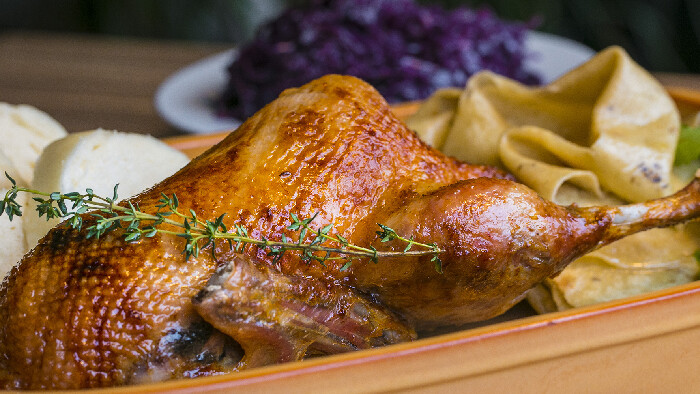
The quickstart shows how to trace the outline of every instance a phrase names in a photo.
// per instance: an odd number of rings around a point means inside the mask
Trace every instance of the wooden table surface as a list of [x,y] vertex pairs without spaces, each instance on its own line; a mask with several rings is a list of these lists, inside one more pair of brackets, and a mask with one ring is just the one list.
[[[46,112],[66,127],[70,133],[99,127],[127,132],[146,133],[160,138],[185,134],[162,120],[154,108],[153,97],[158,86],[170,75],[186,65],[210,55],[229,49],[231,45],[223,44],[142,40],[108,37],[15,31],[0,34],[0,101],[15,104],[30,104]],[[664,84],[700,90],[700,75],[667,74],[656,74]]]
[[155,109],[153,99],[156,89],[167,77],[181,68],[204,57],[229,49],[231,45],[183,42],[157,41],[111,38],[99,36],[64,35],[45,33],[12,32],[0,34],[0,101],[15,104],[30,104],[46,112],[62,124],[70,133],[99,127],[127,132],[147,133],[158,137],[175,136],[183,133],[161,119]]

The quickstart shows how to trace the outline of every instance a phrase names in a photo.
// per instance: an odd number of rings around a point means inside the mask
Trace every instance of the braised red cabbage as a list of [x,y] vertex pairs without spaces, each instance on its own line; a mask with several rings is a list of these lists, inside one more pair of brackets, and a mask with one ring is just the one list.
[[306,6],[289,9],[277,18],[262,27],[252,41],[241,49],[228,69],[229,81],[217,104],[217,110],[221,115],[244,119],[278,96],[286,88],[302,85],[325,74],[333,73],[354,75],[367,81],[379,90],[390,103],[425,99],[438,88],[453,86],[462,87],[473,73],[484,68],[528,84],[539,83],[538,76],[523,68],[523,62],[527,55],[524,46],[524,38],[528,28],[527,24],[502,21],[488,9],[473,10],[464,7],[449,11],[437,6],[422,6],[411,0],[329,0],[313,2]]

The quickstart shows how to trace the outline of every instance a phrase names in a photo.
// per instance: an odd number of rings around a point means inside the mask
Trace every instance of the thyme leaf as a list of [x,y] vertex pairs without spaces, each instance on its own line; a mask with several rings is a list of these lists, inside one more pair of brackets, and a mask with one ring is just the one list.
[[[155,206],[158,210],[153,214],[146,213],[130,202],[124,205],[117,205],[119,185],[115,185],[112,197],[105,197],[95,194],[92,189],[86,189],[85,193],[73,192],[63,194],[59,192],[48,193],[18,186],[12,177],[5,173],[12,185],[0,202],[0,217],[4,212],[11,221],[15,216],[22,216],[21,205],[15,200],[19,192],[31,193],[38,204],[36,210],[39,216],[45,216],[47,220],[58,217],[67,219],[68,226],[80,231],[84,224],[80,215],[89,211],[95,222],[86,228],[86,239],[97,239],[116,229],[122,229],[124,241],[135,242],[143,238],[150,238],[159,233],[173,235],[184,239],[183,253],[186,259],[197,258],[202,250],[209,248],[214,258],[215,240],[224,240],[232,251],[240,254],[248,246],[257,246],[278,262],[286,252],[297,251],[301,260],[310,263],[315,262],[327,268],[327,261],[340,260],[343,264],[339,271],[347,271],[355,260],[366,258],[375,263],[381,259],[405,256],[430,256],[436,271],[442,274],[442,263],[438,255],[443,252],[436,244],[425,244],[401,236],[393,229],[380,223],[377,234],[382,243],[398,241],[406,244],[401,251],[381,251],[372,246],[364,247],[353,244],[339,234],[332,234],[333,223],[314,229],[310,225],[319,216],[318,212],[307,218],[299,218],[297,214],[290,213],[290,225],[286,228],[297,233],[296,241],[282,233],[279,241],[251,237],[247,229],[239,224],[229,228],[224,224],[225,213],[212,221],[200,219],[194,210],[188,209],[186,214],[179,210],[179,201],[174,193],[169,196],[163,193]],[[168,224],[169,228],[161,227]]]

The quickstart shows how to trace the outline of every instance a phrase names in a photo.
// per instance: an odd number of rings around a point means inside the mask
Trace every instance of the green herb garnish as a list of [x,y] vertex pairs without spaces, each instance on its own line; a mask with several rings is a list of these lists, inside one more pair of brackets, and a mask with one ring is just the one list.
[[700,157],[700,127],[682,126],[681,129],[677,146],[674,165],[678,166],[687,164]]
[[[407,244],[402,251],[379,251],[373,247],[363,247],[352,244],[339,234],[331,235],[332,223],[316,230],[309,226],[318,215],[301,219],[295,214],[290,214],[291,223],[286,229],[299,233],[296,241],[289,239],[282,233],[280,241],[252,238],[245,227],[237,225],[229,229],[224,223],[224,214],[213,220],[201,220],[191,208],[186,215],[179,210],[179,202],[175,194],[168,196],[162,193],[157,205],[158,211],[154,214],[144,213],[130,202],[125,206],[118,205],[118,184],[114,188],[112,197],[105,197],[94,194],[90,188],[84,193],[74,192],[63,194],[58,192],[48,193],[18,186],[14,180],[5,172],[12,185],[0,203],[0,216],[4,213],[12,220],[14,216],[22,216],[21,206],[16,201],[17,193],[24,192],[35,195],[34,200],[38,203],[37,210],[40,217],[45,215],[47,219],[68,217],[66,222],[74,229],[81,230],[83,225],[81,214],[91,211],[90,215],[96,219],[94,223],[86,228],[86,239],[99,238],[110,231],[121,228],[126,241],[133,242],[145,237],[152,237],[158,233],[178,236],[186,240],[183,252],[187,258],[198,257],[201,250],[209,247],[213,257],[215,240],[224,240],[232,250],[240,254],[246,245],[254,245],[264,250],[277,261],[288,251],[300,251],[302,261],[315,261],[325,266],[326,261],[341,260],[345,262],[339,270],[346,271],[356,259],[367,258],[376,263],[382,258],[431,255],[436,271],[442,273],[442,265],[438,255],[443,251],[435,244],[424,244],[400,236],[392,229],[380,223],[377,233],[382,243],[397,240]],[[173,226],[179,230],[164,229],[163,225]],[[422,250],[410,250],[415,246]]]

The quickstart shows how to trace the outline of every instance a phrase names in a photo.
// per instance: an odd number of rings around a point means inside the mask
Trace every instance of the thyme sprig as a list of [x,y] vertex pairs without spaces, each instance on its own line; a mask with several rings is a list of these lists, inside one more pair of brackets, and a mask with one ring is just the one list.
[[378,224],[381,230],[376,232],[382,243],[398,240],[406,244],[402,251],[381,251],[372,246],[364,247],[353,244],[339,234],[332,234],[333,223],[317,229],[312,229],[311,224],[318,214],[308,218],[300,218],[294,213],[290,214],[291,223],[286,229],[299,233],[295,240],[289,238],[283,233],[280,240],[271,240],[264,237],[253,238],[245,227],[237,224],[229,229],[224,223],[225,213],[214,220],[202,220],[192,208],[186,213],[181,212],[177,196],[161,193],[156,212],[152,214],[146,213],[129,201],[125,206],[118,204],[118,185],[115,185],[111,198],[98,195],[88,188],[84,193],[75,192],[65,193],[55,192],[49,193],[17,186],[15,180],[5,173],[12,185],[0,203],[0,216],[5,212],[11,221],[14,216],[22,216],[21,205],[15,200],[19,192],[31,193],[38,204],[36,209],[40,217],[45,215],[48,220],[54,218],[67,218],[67,224],[80,231],[83,226],[82,214],[87,212],[96,219],[87,229],[86,239],[98,238],[116,229],[123,229],[124,241],[131,242],[154,236],[158,233],[177,236],[185,239],[184,252],[186,259],[199,256],[201,250],[210,248],[213,257],[215,240],[224,240],[232,250],[240,254],[247,245],[253,245],[264,250],[277,261],[288,251],[298,251],[303,262],[317,262],[325,267],[327,261],[341,260],[345,263],[339,270],[345,271],[358,259],[367,258],[376,263],[381,259],[402,256],[430,256],[436,271],[442,273],[442,263],[438,255],[443,251],[435,244],[425,244],[401,236],[388,226]]

